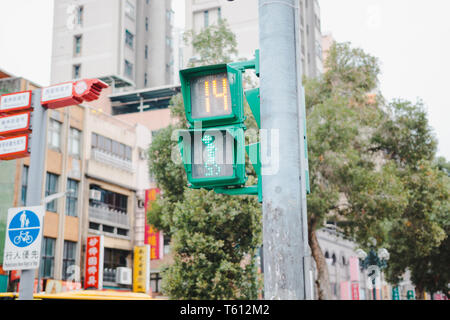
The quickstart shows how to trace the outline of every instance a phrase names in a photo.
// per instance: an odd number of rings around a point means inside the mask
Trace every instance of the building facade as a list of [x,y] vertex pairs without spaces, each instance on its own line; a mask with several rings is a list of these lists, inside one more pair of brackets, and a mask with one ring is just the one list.
[[98,78],[108,83],[114,88],[138,89],[169,84],[173,82],[173,71],[172,36],[173,14],[170,0],[154,1],[140,0],[61,0],[55,2],[54,17],[51,83],[57,83],[80,78]]
[[[186,0],[186,9],[185,26],[186,30],[193,30],[197,33],[204,28],[216,23],[220,19],[226,19],[232,32],[236,35],[238,55],[238,58],[244,58],[249,59],[253,58],[255,50],[259,48],[259,30],[258,7],[259,0],[232,1],[222,0]],[[317,0],[300,0],[300,26],[302,61],[304,75],[311,77],[317,77],[322,73],[323,69],[321,43],[321,32],[320,7]],[[187,66],[191,58],[195,58],[196,54],[191,46],[187,46],[183,52],[183,66]]]

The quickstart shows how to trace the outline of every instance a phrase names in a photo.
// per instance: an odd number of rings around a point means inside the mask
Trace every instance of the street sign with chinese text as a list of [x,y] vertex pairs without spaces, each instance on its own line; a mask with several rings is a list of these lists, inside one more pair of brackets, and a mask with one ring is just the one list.
[[0,160],[11,160],[30,156],[29,143],[29,135],[21,135],[17,136],[0,139]]
[[31,129],[30,126],[31,112],[24,112],[26,113],[21,113],[3,116],[0,117],[0,138],[3,137],[14,136],[23,133],[30,133]]
[[103,286],[103,268],[104,246],[104,240],[103,235],[99,236],[92,236],[87,238],[85,257],[86,261],[85,266],[85,279],[84,288],[88,290],[88,288],[101,290]]
[[41,105],[49,109],[54,109],[61,108],[82,103],[84,101],[90,102],[99,98],[102,90],[108,87],[107,84],[97,79],[84,79],[73,82],[68,82],[50,86],[45,88],[42,90]]
[[5,94],[0,96],[0,114],[7,114],[27,110],[32,108],[31,103],[31,99],[32,91],[24,91],[20,92]]
[[12,208],[8,210],[7,225],[3,264],[3,270],[23,270],[36,269],[39,267],[41,247],[42,231],[44,211],[44,206],[38,206],[36,207],[30,207]]

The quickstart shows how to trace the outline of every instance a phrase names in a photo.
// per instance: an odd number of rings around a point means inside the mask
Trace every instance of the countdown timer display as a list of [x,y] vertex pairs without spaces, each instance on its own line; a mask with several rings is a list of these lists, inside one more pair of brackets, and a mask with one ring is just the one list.
[[211,75],[198,77],[191,79],[190,83],[191,93],[191,115],[192,119],[199,119],[223,116],[226,116],[232,114],[232,106],[230,92],[230,88],[226,72]]
[[192,140],[192,177],[195,179],[208,178],[227,177],[233,175],[233,159],[234,139],[227,131],[207,130],[201,138],[201,143],[198,143],[194,140],[201,137],[192,137],[191,142]]

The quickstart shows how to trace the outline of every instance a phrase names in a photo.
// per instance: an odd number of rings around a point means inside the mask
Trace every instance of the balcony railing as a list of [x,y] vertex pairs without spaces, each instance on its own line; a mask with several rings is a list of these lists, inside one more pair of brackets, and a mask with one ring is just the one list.
[[132,173],[134,172],[132,162],[116,156],[112,154],[96,148],[93,148],[91,152],[92,152],[91,157],[94,160],[98,162],[106,164],[125,171]]
[[104,222],[106,222],[122,226],[129,228],[130,224],[129,222],[129,218],[127,214],[117,210],[111,209],[105,206],[91,204],[89,207],[89,218],[95,219]]

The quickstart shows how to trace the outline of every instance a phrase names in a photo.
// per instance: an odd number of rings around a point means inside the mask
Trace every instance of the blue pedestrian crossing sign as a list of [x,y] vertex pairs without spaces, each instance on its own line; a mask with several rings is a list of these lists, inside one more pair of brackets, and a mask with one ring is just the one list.
[[41,244],[44,210],[42,205],[37,207],[32,207],[12,208],[8,210],[7,226],[4,252],[3,267],[4,270],[13,270],[36,269],[39,265]]

